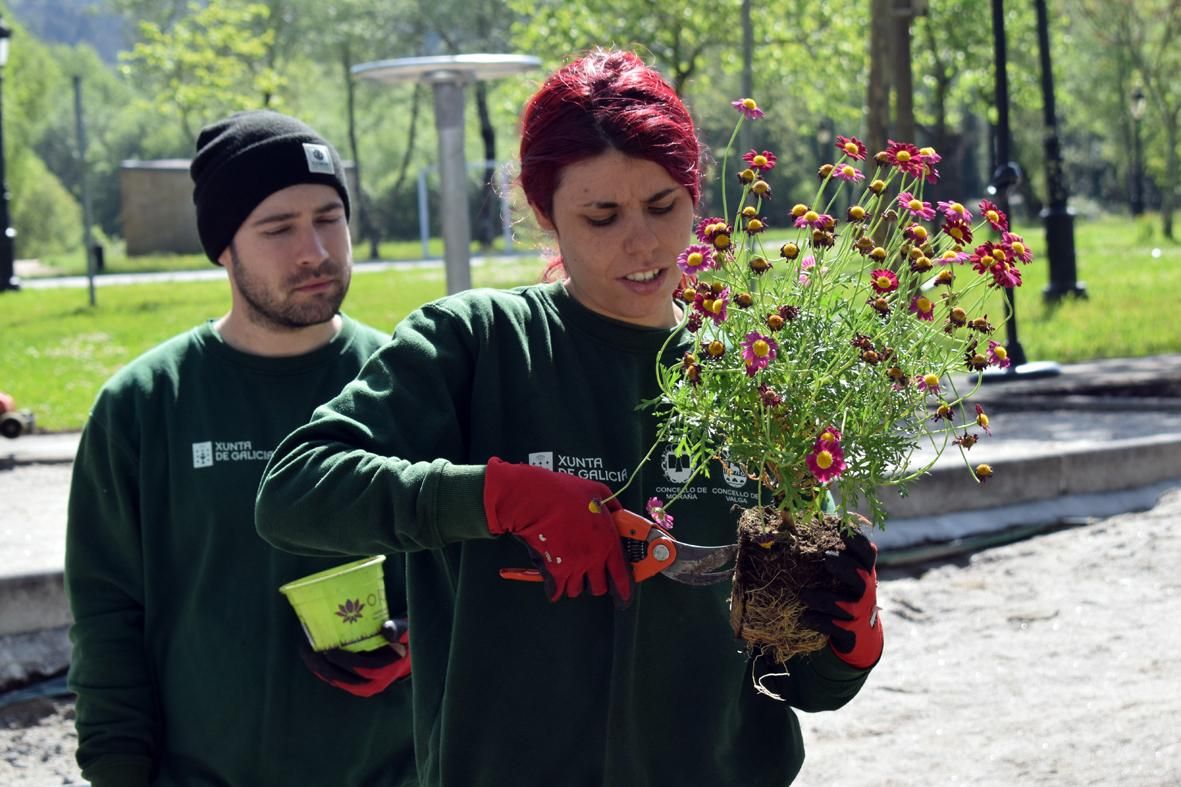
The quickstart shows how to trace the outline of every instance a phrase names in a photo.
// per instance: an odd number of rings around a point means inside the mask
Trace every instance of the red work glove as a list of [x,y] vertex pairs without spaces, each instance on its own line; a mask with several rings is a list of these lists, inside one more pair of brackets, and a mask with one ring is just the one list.
[[308,669],[320,679],[342,690],[359,697],[370,697],[383,691],[391,684],[410,675],[411,671],[408,625],[406,618],[385,621],[381,631],[389,644],[370,651],[354,652],[339,648],[317,652],[312,650],[306,640],[301,640],[301,656]]
[[508,533],[520,539],[529,551],[532,562],[542,575],[550,602],[556,601],[562,596],[575,597],[581,594],[588,583],[592,595],[601,596],[610,591],[621,606],[631,599],[633,583],[630,566],[624,554],[619,534],[610,512],[622,507],[616,500],[606,501],[594,512],[592,502],[611,496],[611,490],[601,483],[529,465],[508,463],[494,457],[488,462],[484,488],[484,504],[489,531],[496,535]]
[[868,669],[878,662],[883,649],[883,631],[876,600],[877,577],[875,568],[877,548],[863,533],[844,538],[845,548],[842,552],[831,552],[826,555],[825,568],[838,582],[838,589],[807,588],[801,591],[800,598],[808,608],[801,620],[804,626],[829,635],[829,645],[838,658],[858,669]]

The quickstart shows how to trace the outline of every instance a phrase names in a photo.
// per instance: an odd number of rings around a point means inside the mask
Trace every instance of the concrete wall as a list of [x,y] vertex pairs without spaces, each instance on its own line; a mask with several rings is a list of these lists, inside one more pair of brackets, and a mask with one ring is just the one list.
[[[122,162],[120,168],[121,216],[126,252],[130,256],[158,253],[202,253],[196,227],[196,214],[192,199],[192,182],[189,176],[189,161],[184,159],[164,159],[148,161],[130,160]],[[344,162],[351,195],[357,195],[356,175],[351,162]],[[357,198],[352,196],[351,230],[355,244],[358,237]]]

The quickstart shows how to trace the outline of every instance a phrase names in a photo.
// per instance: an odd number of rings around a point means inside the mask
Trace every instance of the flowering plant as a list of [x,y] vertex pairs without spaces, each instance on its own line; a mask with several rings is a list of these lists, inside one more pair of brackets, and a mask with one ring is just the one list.
[[[731,592],[731,625],[752,651],[769,654],[777,664],[824,646],[828,637],[806,626],[802,588],[832,586],[824,555],[847,548],[846,536],[867,520],[883,526],[882,488],[908,485],[936,461],[912,467],[915,451],[928,444],[937,458],[952,444],[964,453],[990,428],[987,413],[967,410],[969,392],[958,391],[952,373],[1009,366],[1005,348],[992,339],[997,327],[984,311],[995,289],[1016,287],[1032,254],[998,207],[985,199],[975,213],[959,201],[926,202],[924,186],[938,181],[937,152],[895,140],[871,158],[860,139],[837,136],[835,161],[819,167],[819,185],[810,203],[795,204],[786,214],[792,236],[772,252],[763,239],[777,211],[771,210],[776,155],[771,151],[748,150],[736,178],[741,191],[731,213],[723,193],[723,216],[700,219],[695,240],[676,260],[685,276],[675,295],[684,305],[683,324],[694,344],[678,363],[657,366],[661,394],[651,402],[661,422],[656,445],[670,445],[692,475],[667,503],[655,497],[647,505],[654,520],[672,526],[668,507],[717,460],[729,479],[737,472],[757,481],[757,498],[737,519],[738,551]],[[764,114],[753,99],[732,102],[740,114],[726,151],[730,150],[743,124]],[[967,465],[981,484],[993,473],[988,464]]]
[[[847,528],[859,519],[858,507],[876,524],[885,519],[879,488],[906,485],[931,467],[908,467],[919,445],[930,444],[937,456],[951,444],[966,452],[990,426],[984,410],[966,411],[966,394],[956,390],[951,373],[1009,366],[1004,347],[991,338],[998,326],[982,311],[993,289],[1021,285],[1020,266],[1033,258],[1021,237],[1011,232],[1004,212],[985,199],[977,214],[960,202],[925,202],[924,185],[937,182],[939,157],[933,149],[895,141],[871,158],[857,137],[836,137],[836,160],[819,168],[819,186],[811,203],[794,205],[786,215],[795,235],[775,250],[764,247],[764,233],[778,211],[771,211],[775,154],[767,150],[746,152],[737,180],[741,190],[732,214],[723,195],[723,216],[700,219],[695,240],[677,259],[685,280],[676,295],[685,305],[684,325],[696,340],[679,364],[658,369],[662,394],[654,404],[662,420],[660,440],[673,443],[697,473],[708,474],[713,459],[731,464],[759,483],[759,506],[775,507],[786,522],[821,516],[830,491],[836,492],[837,515]],[[763,116],[756,102],[748,98],[733,102],[740,115],[727,148],[728,152],[743,123]],[[968,468],[980,483],[992,474],[989,465]],[[832,214],[842,195],[849,206],[843,218]],[[654,500],[650,506],[666,517],[665,502]],[[996,240],[980,240],[991,229]]]

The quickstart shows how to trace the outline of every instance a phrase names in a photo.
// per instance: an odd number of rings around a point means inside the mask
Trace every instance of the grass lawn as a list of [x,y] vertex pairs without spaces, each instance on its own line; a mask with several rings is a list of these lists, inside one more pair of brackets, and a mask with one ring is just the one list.
[[[90,309],[86,288],[32,289],[0,295],[0,389],[14,395],[18,407],[33,409],[39,430],[56,431],[80,429],[99,387],[116,370],[152,346],[203,321],[224,314],[229,307],[229,291],[224,279],[194,282],[103,286],[96,289],[97,307]],[[343,309],[346,313],[381,330],[391,332],[398,321],[417,306],[445,294],[445,275],[440,267],[356,273]],[[476,286],[506,287],[536,281],[542,265],[536,257],[524,257],[473,267],[473,281]]]
[[[109,286],[97,289],[98,307],[88,307],[86,289],[31,289],[0,295],[0,387],[14,396],[19,406],[33,409],[40,429],[55,431],[81,428],[97,389],[114,371],[158,342],[226,311],[230,297],[224,280],[206,282]],[[1158,219],[1109,217],[1075,224],[1078,280],[1085,283],[1089,297],[1047,306],[1040,295],[1049,278],[1043,231],[1037,226],[1018,227],[1035,250],[1035,261],[1023,269],[1025,284],[1016,293],[1018,335],[1029,361],[1069,362],[1110,357],[1129,357],[1181,352],[1181,245],[1160,238]],[[358,273],[344,308],[348,314],[388,332],[412,309],[445,293],[444,273],[441,267]],[[474,267],[474,285],[502,287],[535,281],[541,265],[533,256]],[[989,316],[995,323],[1004,312],[1000,295]],[[1004,342],[1003,328],[996,338]]]

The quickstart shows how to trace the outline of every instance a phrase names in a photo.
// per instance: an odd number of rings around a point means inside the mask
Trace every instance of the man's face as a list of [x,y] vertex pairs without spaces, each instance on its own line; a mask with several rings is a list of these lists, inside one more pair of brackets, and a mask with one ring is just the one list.
[[250,213],[219,260],[229,272],[235,307],[243,310],[250,321],[266,328],[292,330],[327,322],[337,313],[348,289],[351,276],[351,240],[343,203],[335,188],[320,184],[297,184],[271,194]]

